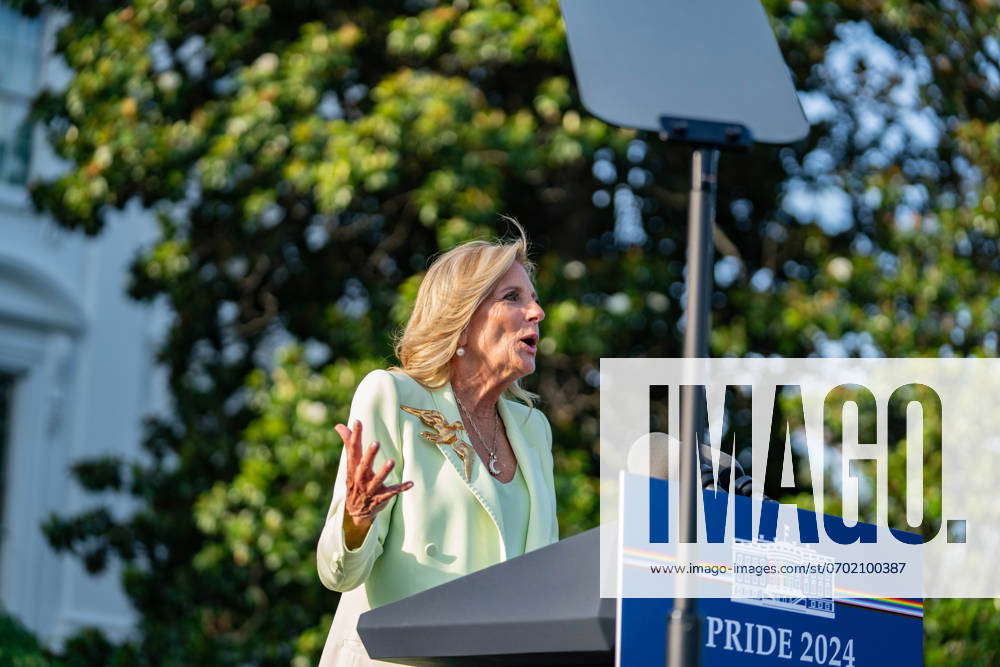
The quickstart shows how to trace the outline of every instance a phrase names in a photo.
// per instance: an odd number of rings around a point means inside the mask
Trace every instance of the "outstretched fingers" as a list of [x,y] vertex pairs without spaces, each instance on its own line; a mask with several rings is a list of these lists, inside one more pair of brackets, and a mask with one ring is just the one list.
[[412,488],[413,482],[409,481],[398,484],[383,487],[383,491],[373,497],[373,501],[380,506],[392,498],[392,497]]
[[364,456],[360,464],[360,468],[365,477],[371,476],[372,472],[374,460],[380,448],[380,443],[377,441],[373,441],[364,453]]
[[391,459],[384,463],[379,471],[368,484],[367,489],[369,494],[373,494],[378,491],[380,487],[395,466],[395,460]]
[[359,420],[355,420],[353,429],[351,432],[351,440],[349,444],[351,450],[352,460],[356,463],[362,459],[362,425]]
[[352,436],[351,430],[345,425],[341,423],[334,425],[334,429],[343,441],[344,445],[344,450],[346,454],[350,455],[350,443]]
[[370,519],[383,509],[393,497],[411,488],[414,483],[408,482],[388,486],[384,484],[388,476],[395,467],[395,460],[391,459],[384,462],[377,473],[373,472],[374,461],[380,449],[380,442],[374,442],[365,450],[362,445],[362,424],[355,419],[351,429],[343,424],[337,424],[334,428],[344,442],[344,454],[347,458],[347,496],[346,503],[353,517]]
[[362,432],[362,423],[356,419],[353,424],[354,428],[350,428],[342,424],[337,424],[334,428],[345,444],[343,450],[347,457],[348,470],[352,470],[362,458],[361,438]]

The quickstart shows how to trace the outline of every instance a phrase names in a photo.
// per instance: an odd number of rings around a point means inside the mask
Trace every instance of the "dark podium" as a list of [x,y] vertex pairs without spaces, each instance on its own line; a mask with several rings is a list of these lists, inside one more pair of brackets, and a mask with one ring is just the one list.
[[415,665],[612,665],[614,661],[615,599],[599,599],[599,528],[595,529],[362,614],[357,628],[371,659]]

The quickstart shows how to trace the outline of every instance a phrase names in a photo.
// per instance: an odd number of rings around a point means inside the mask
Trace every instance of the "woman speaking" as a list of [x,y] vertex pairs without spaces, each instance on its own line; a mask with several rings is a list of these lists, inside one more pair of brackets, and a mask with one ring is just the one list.
[[525,234],[519,226],[520,238],[511,242],[468,242],[449,251],[433,262],[420,286],[413,311],[395,350],[402,367],[373,371],[358,384],[347,425],[335,426],[344,443],[332,501],[317,549],[318,573],[325,587],[343,592],[320,663],[329,667],[390,665],[369,659],[356,631],[359,614],[557,541],[558,535],[554,489],[551,429],[545,416],[531,406],[534,396],[520,386],[520,379],[534,371],[540,325],[545,316],[532,286]]

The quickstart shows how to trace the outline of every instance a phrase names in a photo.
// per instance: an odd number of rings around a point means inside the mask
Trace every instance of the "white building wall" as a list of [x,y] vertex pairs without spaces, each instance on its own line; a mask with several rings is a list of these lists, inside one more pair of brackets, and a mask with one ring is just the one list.
[[[165,310],[131,302],[126,295],[127,268],[136,250],[154,238],[154,221],[137,206],[115,215],[97,239],[60,230],[52,221],[33,213],[24,188],[0,183],[0,372],[16,376],[10,414],[4,507],[0,537],[0,604],[49,644],[57,647],[65,637],[84,626],[97,625],[114,637],[127,633],[134,623],[134,614],[121,588],[117,568],[95,578],[87,574],[77,559],[53,553],[39,527],[53,511],[66,515],[109,501],[120,516],[130,511],[126,499],[96,497],[83,491],[69,476],[69,466],[75,461],[108,452],[130,458],[141,457],[142,418],[166,405],[162,377],[153,367],[156,340],[166,327]],[[46,28],[40,50],[38,85],[59,85],[68,78],[64,68],[44,53],[50,52],[57,17],[43,16]],[[61,168],[36,131],[30,171],[33,176],[53,174]]]

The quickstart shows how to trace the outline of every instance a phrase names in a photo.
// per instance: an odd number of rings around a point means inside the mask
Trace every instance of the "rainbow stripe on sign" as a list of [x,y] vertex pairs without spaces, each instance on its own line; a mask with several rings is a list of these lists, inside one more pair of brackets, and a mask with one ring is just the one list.
[[853,598],[835,599],[836,603],[894,613],[919,618],[924,618],[924,604],[922,600],[897,598],[862,598]]

